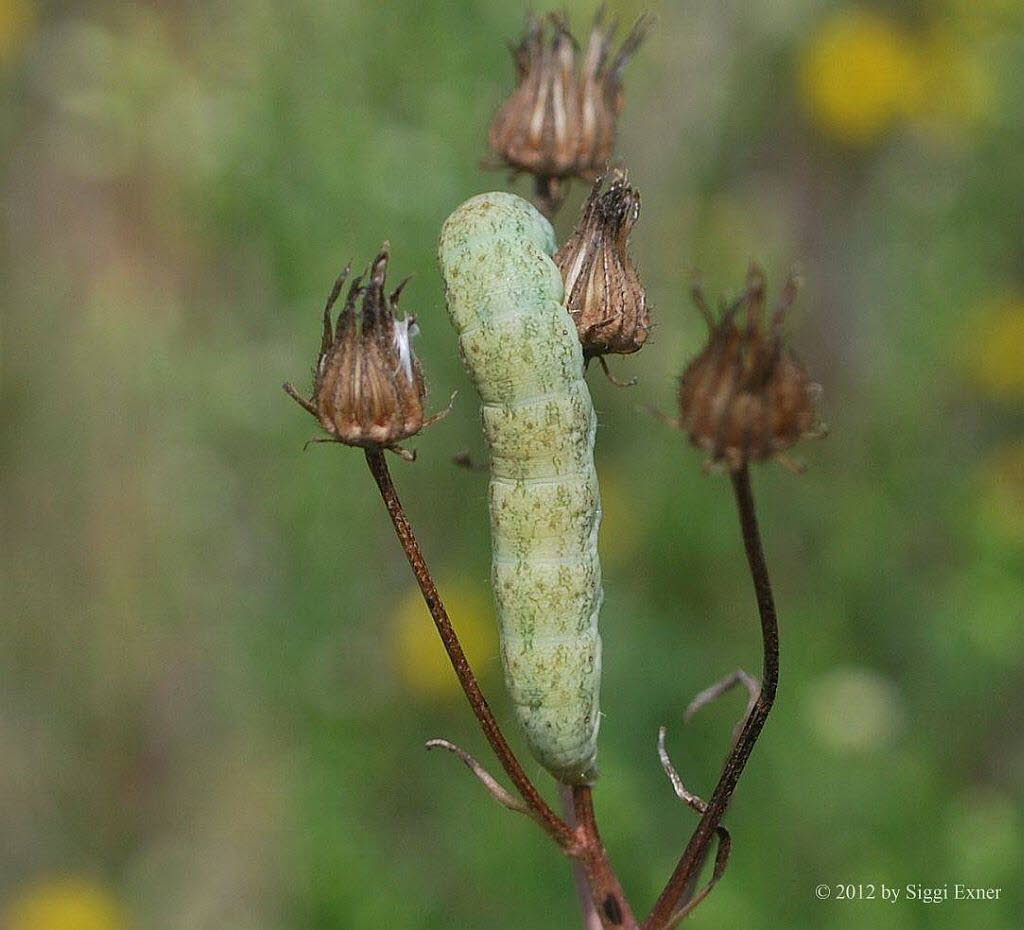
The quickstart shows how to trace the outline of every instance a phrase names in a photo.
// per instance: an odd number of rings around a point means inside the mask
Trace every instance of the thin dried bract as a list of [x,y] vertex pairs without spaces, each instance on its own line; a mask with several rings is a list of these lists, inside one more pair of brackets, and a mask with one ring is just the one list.
[[548,215],[557,208],[563,196],[562,181],[574,176],[593,182],[613,156],[617,121],[623,105],[622,78],[623,69],[645,37],[649,19],[641,17],[613,55],[614,24],[605,25],[603,9],[596,15],[586,51],[583,55],[562,13],[551,13],[541,18],[530,15],[521,42],[511,48],[516,70],[517,86],[494,118],[489,135],[489,146],[501,165],[536,176],[541,208]]
[[694,445],[709,453],[709,465],[723,465],[734,473],[750,463],[778,458],[787,463],[781,454],[803,438],[822,435],[823,429],[816,406],[820,387],[811,381],[800,363],[783,344],[782,324],[797,292],[797,280],[791,276],[767,327],[764,320],[765,278],[760,268],[751,264],[744,293],[716,323],[700,289],[694,288],[694,300],[708,322],[710,337],[705,349],[692,361],[680,379],[678,397],[681,425]]
[[386,448],[402,452],[396,444],[418,433],[429,422],[424,419],[425,384],[419,364],[411,348],[411,338],[417,331],[414,317],[397,320],[394,314],[405,280],[388,296],[384,288],[390,248],[386,242],[371,266],[365,286],[361,275],[352,280],[342,309],[332,327],[331,312],[348,276],[348,267],[338,278],[325,305],[321,348],[316,365],[312,398],[306,401],[289,383],[284,389],[315,417],[333,441],[366,448]]
[[583,208],[581,218],[574,231],[553,257],[563,276],[566,306],[575,323],[587,359],[610,354],[630,354],[639,350],[648,339],[650,318],[645,291],[628,250],[628,241],[640,213],[640,194],[629,184],[624,172],[615,169],[606,188],[604,176],[597,180]]

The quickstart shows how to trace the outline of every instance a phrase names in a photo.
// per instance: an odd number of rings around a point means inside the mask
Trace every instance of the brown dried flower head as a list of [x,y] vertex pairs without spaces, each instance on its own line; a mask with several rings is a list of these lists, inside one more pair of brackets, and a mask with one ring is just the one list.
[[628,240],[640,212],[640,196],[637,190],[629,185],[623,172],[615,170],[608,188],[602,191],[604,177],[597,180],[583,208],[580,221],[572,234],[554,256],[564,281],[566,307],[575,321],[586,359],[607,354],[631,354],[640,349],[647,340],[650,323],[645,291],[628,251]]
[[[365,286],[361,275],[353,280],[332,332],[331,311],[339,296],[350,269],[346,268],[336,281],[325,305],[322,343],[315,370],[312,399],[306,400],[288,383],[283,388],[320,422],[333,441],[368,448],[387,448],[403,453],[396,445],[423,429],[425,386],[420,366],[411,349],[411,338],[417,331],[414,317],[396,320],[395,309],[406,278],[390,296],[385,295],[385,280],[390,248],[386,242],[372,264]],[[356,311],[361,296],[361,312]]]
[[678,395],[681,425],[694,445],[709,452],[709,465],[723,465],[735,472],[750,463],[775,458],[795,471],[801,469],[782,454],[802,438],[824,434],[816,406],[821,387],[811,381],[798,360],[783,346],[782,329],[784,317],[796,297],[798,282],[790,276],[767,329],[764,322],[765,278],[760,268],[751,264],[744,293],[716,323],[699,287],[694,289],[694,300],[709,325],[710,335],[706,348],[692,361],[680,379]]
[[603,7],[596,15],[586,52],[583,57],[562,13],[551,13],[542,18],[530,14],[522,40],[510,49],[515,62],[517,86],[495,117],[488,136],[491,150],[504,166],[534,175],[543,211],[549,215],[558,207],[563,196],[562,180],[575,176],[592,182],[613,155],[617,120],[623,104],[622,75],[625,66],[643,40],[649,20],[641,16],[614,56],[611,49],[616,24],[605,26]]

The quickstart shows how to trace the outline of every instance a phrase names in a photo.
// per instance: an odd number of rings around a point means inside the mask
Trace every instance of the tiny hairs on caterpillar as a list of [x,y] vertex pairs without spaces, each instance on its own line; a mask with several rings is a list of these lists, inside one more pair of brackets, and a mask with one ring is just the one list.
[[583,356],[575,325],[564,306],[562,277],[551,257],[556,247],[551,226],[528,202],[508,193],[488,193],[471,198],[448,217],[440,236],[439,257],[450,318],[459,335],[461,356],[481,398],[483,429],[492,462],[489,495],[492,541],[492,578],[500,630],[502,663],[513,704],[534,756],[559,780],[568,784],[586,784],[595,780],[601,658],[598,618],[602,595],[597,539],[601,510],[593,454],[596,419],[583,374]]

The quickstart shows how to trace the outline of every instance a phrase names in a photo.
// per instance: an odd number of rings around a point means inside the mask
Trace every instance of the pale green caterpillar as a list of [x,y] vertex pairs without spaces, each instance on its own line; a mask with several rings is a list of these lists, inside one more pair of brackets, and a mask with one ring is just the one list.
[[481,397],[483,427],[491,458],[490,505],[493,561],[492,577],[501,635],[501,652],[508,690],[534,756],[561,782],[588,784],[596,778],[601,643],[597,625],[602,596],[597,540],[601,511],[593,453],[596,420],[584,373],[582,350],[574,323],[563,305],[562,277],[551,256],[555,249],[553,227],[529,203],[509,193],[487,193],[468,200],[447,219],[440,234],[439,255],[449,314],[459,336],[462,357]]

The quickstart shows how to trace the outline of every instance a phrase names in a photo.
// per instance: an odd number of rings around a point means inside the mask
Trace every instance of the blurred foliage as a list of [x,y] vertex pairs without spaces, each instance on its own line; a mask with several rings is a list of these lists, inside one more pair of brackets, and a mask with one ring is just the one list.
[[[519,32],[523,9],[497,0],[443,4],[324,2],[0,2],[0,138],[5,149],[0,707],[0,907],[10,930],[120,926],[235,930],[577,926],[567,866],[536,828],[494,805],[452,757],[422,752],[424,739],[443,735],[488,759],[469,712],[426,664],[442,657],[359,453],[320,445],[301,453],[311,425],[279,387],[310,369],[323,299],[340,265],[364,262],[389,237],[396,275],[415,274],[403,302],[421,321],[420,352],[436,406],[459,387],[455,412],[417,440],[419,462],[395,466],[396,480],[459,625],[472,629],[496,711],[505,708],[489,623],[486,479],[448,465],[459,449],[482,450],[475,404],[445,318],[433,247],[441,221],[464,197],[507,181],[479,170],[488,121],[513,79],[504,43]],[[591,376],[600,422],[597,465],[606,494],[602,774],[596,797],[607,845],[638,908],[654,900],[695,819],[675,802],[653,752],[661,722],[688,786],[709,792],[743,700],[735,695],[682,728],[680,715],[691,695],[737,665],[758,669],[756,618],[726,481],[701,475],[698,455],[637,407],[671,407],[674,379],[703,336],[686,294],[696,266],[711,293],[736,294],[751,256],[767,266],[771,288],[799,261],[806,284],[789,329],[806,366],[822,381],[831,438],[798,450],[811,466],[802,478],[768,467],[755,476],[783,627],[781,697],[727,818],[736,843],[729,873],[691,925],[999,929],[1021,926],[1024,611],[1024,483],[1021,297],[1024,290],[1024,8],[1015,0],[907,0],[894,4],[696,0],[652,5],[658,24],[628,71],[619,149],[646,204],[633,246],[658,317],[652,344],[613,367],[641,384],[625,392]],[[818,882],[955,883],[1004,887],[1000,902],[934,905],[816,902]],[[578,186],[556,224],[564,237],[583,197]],[[571,2],[569,15],[583,33],[594,3]],[[625,21],[647,5],[616,4]]]

